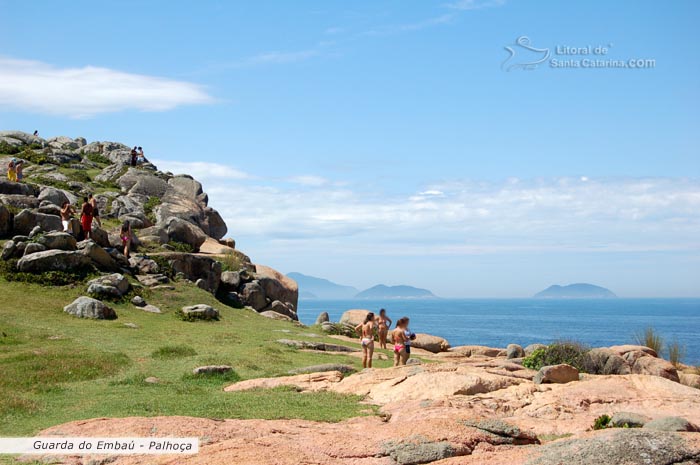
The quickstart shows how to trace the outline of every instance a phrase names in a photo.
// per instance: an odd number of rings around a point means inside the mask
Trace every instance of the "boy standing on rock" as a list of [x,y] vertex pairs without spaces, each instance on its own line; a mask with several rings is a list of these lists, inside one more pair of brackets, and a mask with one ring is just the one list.
[[84,238],[87,239],[91,238],[92,234],[91,230],[92,228],[93,214],[93,210],[92,205],[88,202],[88,197],[84,197],[84,201],[82,205],[81,212],[81,216],[80,220],[82,229],[84,234]]

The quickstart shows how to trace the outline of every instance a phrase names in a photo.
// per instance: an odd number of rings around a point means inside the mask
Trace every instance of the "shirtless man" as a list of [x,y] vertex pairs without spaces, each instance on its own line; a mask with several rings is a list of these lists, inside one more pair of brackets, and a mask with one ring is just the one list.
[[356,326],[355,331],[360,333],[363,353],[363,368],[372,368],[372,360],[374,349],[374,340],[375,318],[375,313],[369,312],[362,324]]
[[61,218],[64,232],[68,232],[73,234],[73,230],[69,230],[71,227],[71,221],[72,217],[76,212],[72,205],[68,202],[64,201],[61,208]]

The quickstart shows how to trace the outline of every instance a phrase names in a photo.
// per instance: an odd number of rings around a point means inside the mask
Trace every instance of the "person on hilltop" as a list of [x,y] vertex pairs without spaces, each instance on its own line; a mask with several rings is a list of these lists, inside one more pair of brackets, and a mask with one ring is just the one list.
[[7,176],[8,180],[13,182],[17,181],[16,164],[16,159],[12,159],[8,164],[7,169]]
[[372,368],[372,360],[374,349],[374,347],[375,313],[369,312],[362,324],[356,326],[355,331],[360,333],[360,339],[363,352],[363,368]]
[[74,231],[70,230],[71,228],[71,221],[72,217],[76,212],[73,206],[67,201],[63,201],[61,208],[61,218],[64,232],[68,232],[72,234]]
[[406,351],[407,340],[406,331],[409,318],[403,317],[397,320],[396,328],[392,332],[392,339],[394,346],[393,350],[394,354],[394,366],[405,365],[408,358]]
[[376,320],[378,327],[379,344],[381,349],[387,349],[387,338],[389,329],[393,321],[386,315],[386,310],[382,308]]
[[139,145],[138,150],[138,164],[143,164],[145,161],[145,157],[143,149]]
[[33,136],[38,137],[39,133],[38,130],[35,130],[33,134]]
[[137,159],[138,155],[137,148],[138,147],[134,146],[130,153],[130,163],[132,167],[136,167],[137,163]]
[[129,220],[125,220],[120,229],[120,238],[122,242],[124,256],[128,259],[130,256],[130,251],[133,233],[131,227]]
[[92,207],[93,211],[93,217],[99,228],[102,228],[101,221],[99,214],[99,211],[95,197],[91,194],[88,195],[89,202]]
[[83,197],[83,203],[81,209],[81,216],[80,220],[83,233],[84,239],[88,239],[92,237],[93,208],[88,199],[88,197]]

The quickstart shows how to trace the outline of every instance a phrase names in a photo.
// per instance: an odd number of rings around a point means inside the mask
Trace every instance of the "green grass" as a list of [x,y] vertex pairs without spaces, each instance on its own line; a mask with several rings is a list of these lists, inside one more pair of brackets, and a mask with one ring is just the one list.
[[[85,292],[84,286],[44,287],[40,285],[5,281],[0,278],[3,299],[0,317],[0,436],[32,435],[49,426],[75,420],[98,417],[181,415],[214,418],[297,418],[322,421],[337,421],[368,413],[358,397],[328,393],[298,393],[293,388],[225,393],[222,388],[239,379],[285,375],[290,369],[322,363],[346,363],[360,369],[360,359],[348,356],[299,351],[276,343],[281,338],[338,342],[326,337],[312,337],[311,330],[291,323],[267,319],[249,310],[237,310],[218,302],[212,295],[189,284],[176,283],[176,291],[153,291],[147,301],[161,308],[163,314],[147,313],[125,302],[111,304],[118,314],[118,319],[109,321],[86,320],[64,315],[61,308]],[[184,305],[211,304],[221,312],[221,321],[182,322],[174,314]],[[227,375],[191,376],[193,367],[211,364],[230,364],[235,370]],[[145,383],[146,377],[158,377],[159,384]],[[377,361],[376,366],[390,366],[390,361]],[[137,329],[126,327],[124,323],[137,324]]]
[[647,327],[645,330],[638,332],[634,335],[635,342],[639,345],[648,347],[652,349],[660,356],[662,355],[663,345],[663,338],[655,329],[651,327]]

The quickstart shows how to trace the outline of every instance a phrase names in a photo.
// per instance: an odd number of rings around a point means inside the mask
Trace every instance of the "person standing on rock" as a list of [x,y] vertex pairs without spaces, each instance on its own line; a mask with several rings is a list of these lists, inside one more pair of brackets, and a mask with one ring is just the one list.
[[406,337],[407,322],[408,318],[404,317],[398,320],[395,328],[392,332],[392,339],[394,346],[393,350],[394,354],[394,366],[405,365],[407,358],[406,349],[407,335]]
[[130,163],[132,167],[136,167],[138,154],[136,145],[131,151],[130,155],[131,159],[130,158]]
[[99,215],[99,211],[95,197],[91,194],[89,194],[88,199],[89,197],[89,202],[92,207],[93,213],[93,217],[99,228],[100,227],[101,229],[101,220]]
[[145,156],[142,147],[138,147],[138,156],[137,158],[138,164],[143,164],[145,161]]
[[15,164],[16,178],[16,182],[21,182],[23,178],[23,173],[24,161],[22,160],[18,160]]
[[405,365],[407,361],[410,356],[411,350],[411,341],[416,340],[416,335],[410,330],[408,326],[411,320],[407,317],[403,317],[405,318],[405,325],[404,329],[405,337],[405,353],[402,365]]
[[74,208],[68,201],[64,201],[61,207],[61,218],[64,232],[68,232],[72,234],[74,232],[71,230],[69,230],[71,226],[71,222],[72,216],[76,213]]
[[375,319],[375,313],[369,312],[362,324],[356,326],[355,331],[360,333],[361,339],[360,339],[363,352],[363,368],[372,368],[372,360],[374,349],[374,341]]
[[16,168],[15,164],[16,160],[12,159],[8,164],[7,171],[7,176],[9,181],[14,182],[17,180]]
[[123,254],[128,260],[130,256],[130,250],[132,239],[132,231],[131,226],[129,220],[125,220],[120,229],[120,238],[122,242],[123,250]]
[[392,323],[391,319],[386,316],[386,310],[382,308],[379,313],[379,315],[376,320],[378,327],[379,344],[381,349],[387,349],[387,342],[388,330]]
[[83,230],[84,238],[87,239],[91,238],[92,234],[93,209],[87,197],[84,197],[83,202],[81,209],[81,218],[80,218],[82,230]]

